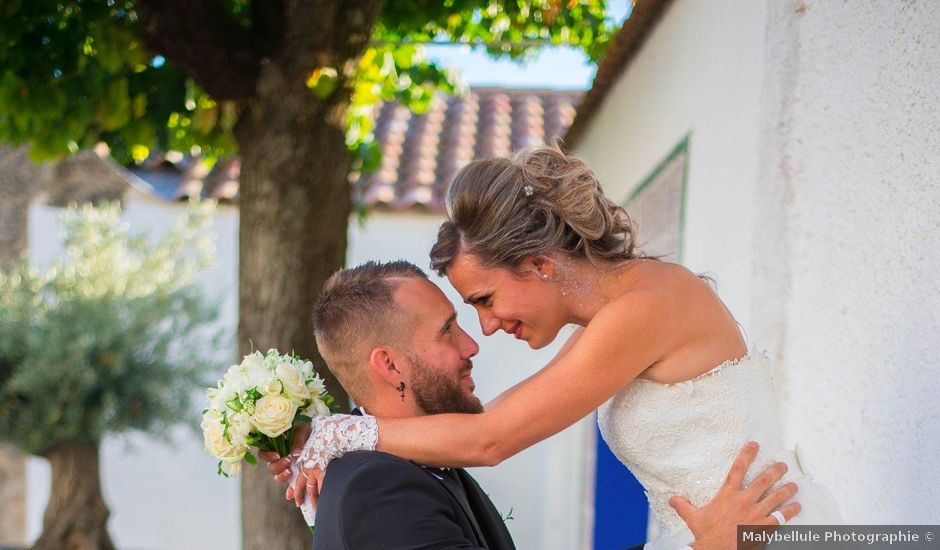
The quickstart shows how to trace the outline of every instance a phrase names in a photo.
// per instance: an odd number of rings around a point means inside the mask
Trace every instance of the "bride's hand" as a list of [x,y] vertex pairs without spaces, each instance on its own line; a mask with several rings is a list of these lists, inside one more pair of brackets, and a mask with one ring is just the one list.
[[305,500],[309,500],[315,510],[318,503],[320,490],[325,475],[325,471],[318,467],[302,467],[301,472],[291,488],[290,486],[287,491],[287,499],[293,498],[297,506],[300,506]]
[[[759,525],[772,528],[780,524],[772,513],[787,500],[797,493],[796,483],[789,483],[760,498],[788,471],[785,463],[777,463],[766,470],[747,487],[742,487],[747,471],[757,454],[758,446],[757,442],[750,442],[738,454],[726,479],[716,495],[706,504],[697,508],[682,497],[673,496],[669,503],[689,527],[695,537],[692,547],[696,550],[722,550],[736,547],[738,525]],[[787,522],[800,511],[800,503],[794,502],[778,509]]]
[[304,422],[296,425],[289,456],[283,457],[272,451],[262,451],[257,454],[267,464],[267,468],[274,478],[275,482],[279,484],[287,483],[290,479],[291,475],[291,460],[295,460],[299,457],[304,446],[309,437],[312,430],[312,425],[308,422]]
[[288,488],[286,495],[288,499],[293,498],[298,507],[307,499],[316,508],[326,468],[330,461],[351,451],[362,450],[374,450],[378,438],[376,418],[365,415],[338,415],[316,417],[311,424],[311,429],[299,457],[301,472],[292,487]]

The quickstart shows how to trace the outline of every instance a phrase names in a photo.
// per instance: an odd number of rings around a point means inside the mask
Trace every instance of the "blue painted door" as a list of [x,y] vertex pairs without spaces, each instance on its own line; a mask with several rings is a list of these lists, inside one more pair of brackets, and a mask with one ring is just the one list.
[[594,510],[594,550],[620,550],[645,543],[648,515],[648,503],[642,487],[631,473],[612,453],[599,433],[597,433],[595,493]]

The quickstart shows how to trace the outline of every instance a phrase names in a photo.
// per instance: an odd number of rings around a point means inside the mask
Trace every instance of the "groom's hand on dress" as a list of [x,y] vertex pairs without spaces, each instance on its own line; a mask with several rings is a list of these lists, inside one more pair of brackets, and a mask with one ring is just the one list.
[[[758,443],[750,442],[741,451],[736,458],[726,479],[715,496],[706,504],[697,508],[683,497],[673,496],[668,502],[689,527],[695,538],[691,546],[696,550],[727,550],[736,548],[737,538],[737,526],[742,525],[762,525],[770,527],[778,525],[777,519],[770,515],[797,492],[796,483],[789,483],[765,495],[770,488],[787,472],[786,463],[776,463],[762,473],[748,487],[743,487],[745,476],[758,451]],[[800,503],[794,502],[778,509],[788,522],[800,511]]]

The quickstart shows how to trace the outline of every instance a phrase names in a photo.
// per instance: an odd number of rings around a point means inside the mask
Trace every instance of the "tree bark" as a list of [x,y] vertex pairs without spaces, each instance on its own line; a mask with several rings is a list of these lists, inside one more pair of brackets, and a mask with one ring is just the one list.
[[265,52],[262,42],[265,37],[241,26],[231,15],[221,0],[141,0],[140,5],[144,23],[141,33],[148,45],[168,58],[183,72],[192,78],[216,100],[241,99],[252,97],[255,91],[257,78]]
[[26,463],[25,457],[13,447],[2,445],[0,449],[0,545],[18,546],[25,543],[25,528],[26,518],[25,499],[26,493],[25,489]]
[[[348,399],[317,353],[312,326],[312,309],[324,281],[345,263],[348,221],[352,208],[347,178],[350,160],[345,141],[346,116],[355,74],[383,0],[352,2],[347,7],[335,2],[288,2],[283,48],[260,71],[257,98],[244,103],[236,131],[242,162],[240,178],[239,301],[238,343],[241,355],[252,348],[264,351],[272,347],[314,360],[341,409],[348,407]],[[284,498],[284,486],[277,486],[264,468],[246,468],[241,485],[243,550],[258,550],[270,548],[309,550],[312,538],[298,509]],[[336,67],[340,76],[339,88],[327,99],[317,98],[304,84],[313,70],[320,66]]]
[[99,472],[99,453],[98,444],[93,442],[73,442],[58,445],[44,455],[51,462],[52,474],[52,489],[44,517],[43,531],[32,550],[113,550],[114,546],[107,532],[107,522],[109,511],[102,497]]

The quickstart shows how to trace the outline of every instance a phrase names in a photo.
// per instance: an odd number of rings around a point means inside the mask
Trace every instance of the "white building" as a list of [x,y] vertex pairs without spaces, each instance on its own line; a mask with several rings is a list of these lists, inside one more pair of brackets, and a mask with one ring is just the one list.
[[935,524],[940,515],[940,498],[933,489],[940,481],[934,458],[940,453],[940,410],[935,399],[940,380],[940,94],[940,4],[931,0],[855,2],[780,0],[682,0],[650,2],[640,1],[606,57],[568,135],[568,143],[597,171],[608,193],[637,214],[641,238],[648,239],[657,253],[676,253],[685,266],[716,277],[721,295],[746,330],[752,344],[767,349],[779,365],[786,438],[806,449],[812,473],[835,489],[849,523]]

